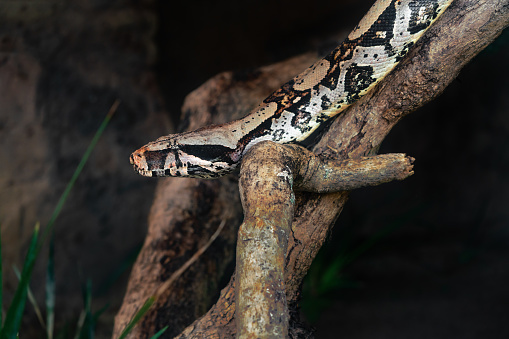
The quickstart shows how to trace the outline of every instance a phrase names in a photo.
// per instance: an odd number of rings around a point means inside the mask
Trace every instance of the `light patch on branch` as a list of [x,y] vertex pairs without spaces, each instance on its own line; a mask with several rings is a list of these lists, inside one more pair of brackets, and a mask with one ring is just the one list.
[[[236,291],[237,308],[235,312],[238,338],[284,338],[288,337],[289,315],[286,297],[284,273],[286,256],[295,203],[293,181],[296,189],[302,189],[315,192],[329,192],[357,188],[369,185],[375,185],[396,179],[400,180],[412,174],[412,159],[402,154],[389,154],[342,161],[322,160],[306,149],[297,145],[283,145],[267,141],[255,145],[245,156],[242,164],[239,183],[245,218],[240,228],[237,244]],[[268,160],[260,162],[259,158]]]

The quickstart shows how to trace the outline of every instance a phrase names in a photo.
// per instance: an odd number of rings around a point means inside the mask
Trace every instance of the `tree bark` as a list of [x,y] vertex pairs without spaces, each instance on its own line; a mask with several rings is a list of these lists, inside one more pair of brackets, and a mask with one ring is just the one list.
[[413,159],[402,154],[390,154],[337,161],[322,160],[306,149],[297,145],[283,145],[266,141],[253,146],[243,158],[240,173],[239,187],[244,214],[244,220],[238,232],[236,263],[236,328],[238,338],[288,338],[289,318],[285,289],[285,262],[295,205],[295,190],[304,190],[314,192],[325,192],[354,189],[370,185],[376,185],[396,179],[401,180],[413,174],[412,169]]
[[[237,179],[232,175],[215,180],[183,179],[166,178],[159,181],[148,220],[148,233],[143,247],[132,270],[123,304],[116,317],[113,337],[117,337],[125,326],[147,298],[204,244],[222,221],[226,221],[225,229],[207,251],[172,287],[172,292],[162,296],[142,323],[131,332],[130,338],[149,338],[159,329],[172,322],[165,335],[169,338],[179,334],[185,327],[204,314],[217,297],[218,285],[230,277],[234,260],[237,232],[243,216],[238,191]],[[188,95],[184,103],[181,130],[193,130],[208,124],[215,124],[242,117],[293,75],[305,69],[318,58],[317,54],[309,53],[277,64],[264,67],[254,71],[237,73],[229,72],[219,74]]]
[[[493,1],[456,0],[394,71],[378,86],[336,119],[328,131],[314,147],[313,152],[325,158],[344,159],[373,155],[382,141],[396,123],[406,115],[439,95],[457,75],[463,66],[497,37],[509,23],[509,5],[507,0]],[[183,232],[202,232],[201,243],[216,229],[210,226],[230,215],[226,229],[214,250],[204,256],[203,262],[186,273],[183,280],[192,282],[193,288],[186,289],[184,284],[162,300],[131,337],[145,338],[174,319],[176,314],[172,308],[184,299],[189,303],[203,305],[203,295],[192,297],[199,289],[196,282],[217,285],[226,262],[232,258],[236,227],[241,218],[238,200],[230,178],[219,181],[172,180],[171,188],[168,184],[171,179],[161,181],[158,191],[161,198],[172,199],[175,204],[164,218],[153,218],[162,210],[168,209],[169,203],[157,199],[152,210],[151,224],[145,246],[132,274],[124,305],[116,320],[116,330],[122,327],[146,298],[142,291],[149,285],[156,285],[168,278],[170,271],[175,270],[199,245],[195,243],[171,247],[178,241],[185,244],[188,240]],[[287,302],[290,307],[290,337],[307,337],[311,334],[301,327],[295,312],[299,297],[301,283],[313,260],[348,198],[348,192],[326,194],[297,193],[285,264],[284,282]],[[218,300],[206,314],[184,330],[179,338],[230,337],[235,336],[235,278],[225,287]],[[253,95],[230,101],[221,112],[239,111],[245,113],[259,100],[259,96],[279,79],[287,78],[305,68],[298,66],[286,66],[294,69],[283,77],[284,64],[261,69],[250,84],[266,84],[261,87],[243,84],[244,89],[253,89]],[[231,87],[236,82],[231,73],[216,78],[200,90],[212,111],[231,98],[220,97],[216,94],[226,91],[231,96]],[[216,218],[198,220],[198,206],[176,206],[183,193],[196,196],[197,205],[202,206],[204,197],[211,199]],[[228,193],[233,204],[227,206],[213,206],[215,191]],[[189,214],[184,221],[171,219],[176,208],[188,208]],[[176,329],[199,313],[195,309],[178,319]],[[222,268],[208,274],[203,270],[210,265],[210,261],[215,261]],[[189,126],[192,130],[198,125],[213,122],[192,120]],[[311,61],[314,57],[309,55],[299,60]],[[162,193],[168,190],[175,192],[167,196]],[[211,116],[198,114],[195,119]]]

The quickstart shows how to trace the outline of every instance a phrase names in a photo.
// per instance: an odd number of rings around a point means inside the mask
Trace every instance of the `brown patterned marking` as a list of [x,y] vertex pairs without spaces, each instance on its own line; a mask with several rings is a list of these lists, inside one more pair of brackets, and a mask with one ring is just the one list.
[[[452,0],[378,0],[347,39],[323,59],[285,84],[263,101],[264,106],[241,120],[227,124],[208,127],[192,132],[168,136],[170,143],[177,141],[175,145],[166,145],[167,148],[179,148],[178,141],[185,140],[198,147],[204,146],[202,157],[206,157],[206,145],[213,146],[210,150],[219,151],[215,146],[228,146],[235,149],[224,154],[233,161],[231,168],[242,158],[247,146],[266,139],[277,140],[283,142],[302,141],[322,123],[340,113],[350,104],[370,89],[392,69],[420,35]],[[396,16],[403,3],[410,8],[413,21],[408,22]],[[408,31],[411,35],[405,38],[404,46],[390,44],[395,33],[402,35]],[[149,166],[143,166],[142,161],[135,161],[138,172],[144,174]],[[153,158],[151,164],[161,164],[160,159]],[[393,32],[396,27],[400,32]]]

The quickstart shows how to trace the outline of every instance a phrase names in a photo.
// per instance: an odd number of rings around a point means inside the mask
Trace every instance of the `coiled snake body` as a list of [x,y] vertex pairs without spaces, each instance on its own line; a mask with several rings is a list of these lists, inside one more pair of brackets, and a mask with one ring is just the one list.
[[337,115],[371,89],[393,69],[425,31],[437,18],[453,0],[378,0],[344,42],[328,55],[288,82],[264,100],[262,104],[246,117],[229,123],[205,127],[195,131],[165,136],[144,146],[132,154],[130,160],[137,172],[142,175],[153,177],[165,176],[215,178],[226,174],[234,170],[247,150],[256,143],[266,140],[282,143],[303,141],[324,122]]

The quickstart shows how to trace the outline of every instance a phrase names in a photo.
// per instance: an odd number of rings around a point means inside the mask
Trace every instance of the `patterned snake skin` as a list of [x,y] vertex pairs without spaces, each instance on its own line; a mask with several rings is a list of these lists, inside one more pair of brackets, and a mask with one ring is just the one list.
[[306,139],[324,122],[339,114],[355,101],[370,90],[394,68],[426,30],[449,5],[454,0],[378,0],[344,42],[325,57],[285,84],[262,102],[257,108],[244,118],[224,124],[205,127],[195,131],[165,136],[144,146],[132,154],[130,160],[137,172],[142,175],[151,177],[170,176],[183,177],[216,178],[234,170],[247,150],[260,141],[269,140],[280,143],[300,142]]

